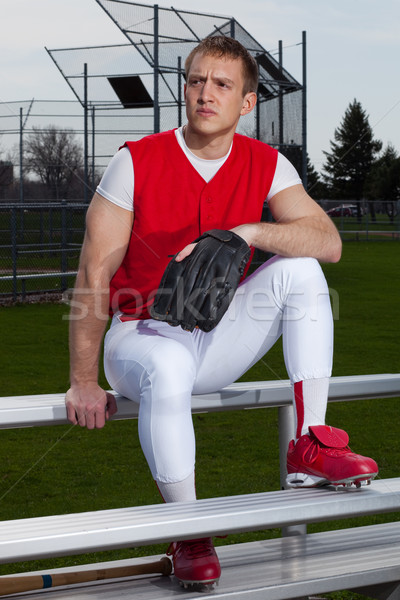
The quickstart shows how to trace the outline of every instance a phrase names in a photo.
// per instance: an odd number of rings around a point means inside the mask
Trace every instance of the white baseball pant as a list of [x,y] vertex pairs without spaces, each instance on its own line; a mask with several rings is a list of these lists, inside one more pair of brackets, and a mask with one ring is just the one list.
[[[331,373],[333,346],[333,324],[328,287],[320,265],[315,259],[273,257],[242,282],[237,291],[227,312],[215,329],[207,333],[197,329],[191,333],[151,319],[121,322],[119,316],[115,315],[105,338],[104,361],[106,377],[114,390],[140,404],[139,413],[139,433],[141,445],[154,479],[166,483],[180,482],[193,473],[195,460],[195,442],[191,411],[191,395],[215,391],[233,382],[264,356],[282,334],[286,369],[292,383],[329,377]],[[317,407],[302,406],[302,418],[312,424],[324,423],[327,398],[322,398]]]

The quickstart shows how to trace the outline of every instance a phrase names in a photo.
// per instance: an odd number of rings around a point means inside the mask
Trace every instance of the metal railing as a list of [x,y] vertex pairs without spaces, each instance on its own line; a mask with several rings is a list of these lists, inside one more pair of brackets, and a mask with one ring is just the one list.
[[71,285],[76,274],[85,226],[86,203],[60,202],[0,203],[0,299],[24,300],[32,294],[61,293]]
[[[6,302],[24,301],[33,296],[60,295],[73,285],[78,266],[80,252],[84,234],[87,204],[82,202],[63,201],[59,202],[51,201],[41,201],[25,203],[15,202],[0,202],[0,304]],[[400,221],[397,216],[393,222],[381,215],[373,222],[367,213],[360,223],[353,217],[341,217],[334,219],[344,242],[349,241],[400,241]],[[257,266],[269,258],[269,254],[256,250],[252,264]]]

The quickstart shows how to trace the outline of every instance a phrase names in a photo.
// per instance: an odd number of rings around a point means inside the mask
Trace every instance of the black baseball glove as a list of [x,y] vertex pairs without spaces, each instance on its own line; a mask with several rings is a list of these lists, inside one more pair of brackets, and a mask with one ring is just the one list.
[[190,255],[177,263],[174,257],[167,266],[163,276],[153,304],[150,309],[151,316],[155,319],[168,322],[172,326],[179,326],[188,331],[192,331],[197,327],[204,331],[211,331],[219,322],[226,311],[232,299],[250,256],[250,248],[243,238],[231,231],[214,229],[205,233],[194,241],[196,245]]

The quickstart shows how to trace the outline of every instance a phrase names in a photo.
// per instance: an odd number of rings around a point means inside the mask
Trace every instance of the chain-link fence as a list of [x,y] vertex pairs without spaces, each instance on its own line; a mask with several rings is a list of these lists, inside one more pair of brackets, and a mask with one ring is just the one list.
[[[255,58],[259,68],[258,102],[254,111],[240,120],[238,131],[264,141],[295,156],[299,172],[304,176],[305,152],[305,88],[283,66],[283,49],[279,41],[278,60],[256,40],[232,17],[141,4],[124,0],[96,0],[130,43],[108,46],[48,49],[48,53],[83,107],[87,150],[96,166],[103,167],[121,143],[122,135],[132,140],[139,139],[149,133],[168,130],[180,126],[185,120],[184,108],[185,60],[192,49],[205,37],[217,35],[231,36],[240,41]],[[305,63],[305,35],[303,31],[302,48]]]
[[[59,297],[74,284],[84,232],[87,204],[63,201],[63,202],[7,203],[0,203],[0,304],[32,299],[37,300]],[[373,221],[367,210],[363,213],[360,221],[354,204],[339,204],[334,201],[328,201],[326,207],[337,226],[344,241],[400,241],[400,218],[398,214],[393,220],[382,208]],[[257,251],[254,258],[255,265],[262,262],[269,256],[264,253]],[[264,221],[269,219],[268,212],[265,208]]]
[[[126,139],[135,140],[151,133],[179,127],[185,120],[184,108],[185,58],[201,39],[214,35],[226,35],[238,39],[256,59],[259,66],[260,80],[256,110],[241,120],[238,131],[265,141],[288,155],[299,171],[304,173],[304,135],[305,131],[304,88],[283,66],[281,41],[277,60],[232,17],[141,4],[124,0],[96,0],[120,30],[123,44],[45,50],[76,97],[76,101],[60,101],[30,100],[0,103],[0,232],[0,301],[17,300],[61,292],[71,286],[77,267],[84,227],[84,214],[99,178],[111,157]],[[52,194],[50,186],[41,185],[26,178],[30,172],[26,149],[36,131],[51,126],[56,132],[69,127],[81,143],[83,163],[62,191]],[[63,160],[62,154],[47,159],[56,170]],[[303,33],[303,58],[304,62],[305,37]],[[3,141],[9,150],[5,155]],[[61,203],[57,198],[67,198]]]
[[84,230],[86,205],[64,201],[59,203],[27,203],[22,206],[18,203],[0,203],[0,303],[26,299],[31,297],[43,299],[48,294],[60,294],[72,286],[76,274]]
[[400,201],[383,201],[375,200],[369,202],[365,200],[357,201],[334,199],[320,201],[321,205],[337,226],[343,241],[400,241]]

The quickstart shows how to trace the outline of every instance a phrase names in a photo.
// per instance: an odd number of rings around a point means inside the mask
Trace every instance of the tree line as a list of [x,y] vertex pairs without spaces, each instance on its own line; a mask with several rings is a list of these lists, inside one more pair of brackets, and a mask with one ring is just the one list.
[[[322,172],[318,174],[308,157],[308,192],[317,200],[335,199],[341,202],[349,201],[357,205],[358,218],[361,219],[363,207],[367,206],[372,219],[374,219],[377,202],[383,207],[392,220],[397,213],[400,200],[400,158],[394,147],[390,144],[382,151],[382,142],[375,138],[367,115],[360,102],[355,99],[347,108],[340,124],[334,131],[334,138],[330,143],[330,151],[324,152],[326,159],[323,165]],[[28,198],[69,199],[83,199],[84,180],[84,161],[82,144],[76,138],[74,131],[70,129],[59,129],[54,126],[43,128],[34,128],[24,143],[24,173],[34,175],[34,180],[24,177],[24,185]],[[0,189],[7,187],[10,193],[10,161],[0,161]],[[98,181],[98,174],[90,174],[89,181]],[[7,186],[3,183],[7,178]]]
[[[52,125],[45,127],[33,127],[31,133],[24,138],[23,145],[23,175],[22,182],[25,200],[54,200],[58,201],[64,199],[82,200],[84,196],[85,179],[83,146],[73,130],[68,128],[64,129]],[[19,188],[21,181],[16,181],[15,177],[10,179],[10,166],[18,164],[18,160],[0,161],[0,191],[3,187],[0,197],[7,199],[19,198]],[[92,182],[92,174],[89,168],[89,182]]]
[[400,201],[400,158],[395,148],[390,143],[383,150],[381,141],[375,138],[366,112],[359,101],[355,99],[347,108],[340,124],[334,131],[334,139],[330,141],[330,152],[323,152],[326,158],[320,175],[309,161],[308,166],[309,182],[308,189],[311,195],[317,199],[337,199],[354,202],[357,207],[358,219],[361,220],[363,204],[367,207],[372,220],[375,220],[376,205],[378,201],[392,221],[397,214]]

